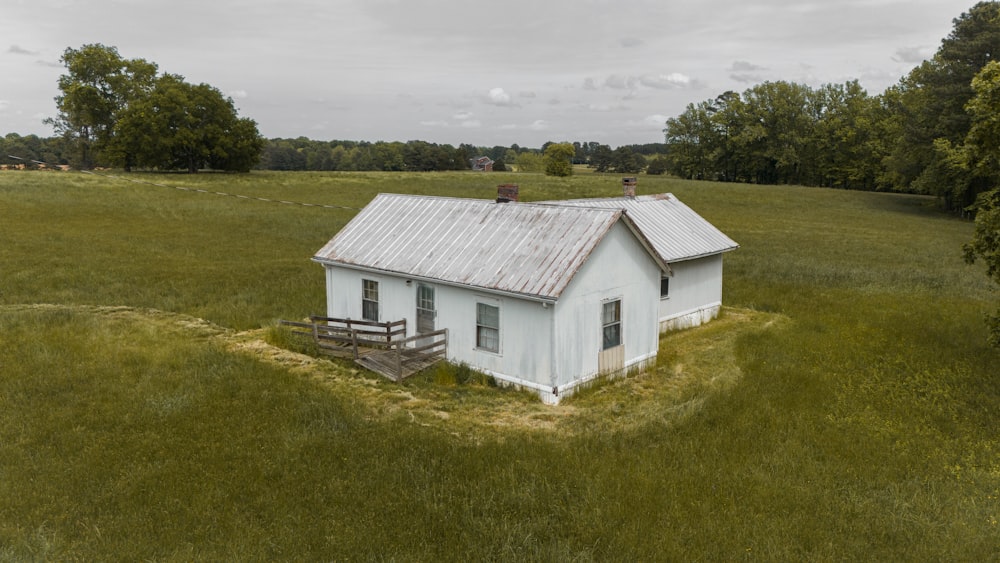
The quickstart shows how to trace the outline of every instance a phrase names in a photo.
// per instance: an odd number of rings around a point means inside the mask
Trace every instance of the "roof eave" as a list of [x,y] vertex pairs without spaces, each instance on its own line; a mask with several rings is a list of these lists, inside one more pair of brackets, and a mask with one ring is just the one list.
[[496,295],[513,297],[529,301],[553,305],[558,302],[559,295],[554,296],[530,294],[497,289],[428,277],[415,275],[403,272],[373,268],[325,258],[315,255],[311,260],[325,266],[336,266],[348,269],[390,276],[405,279],[459,288]]

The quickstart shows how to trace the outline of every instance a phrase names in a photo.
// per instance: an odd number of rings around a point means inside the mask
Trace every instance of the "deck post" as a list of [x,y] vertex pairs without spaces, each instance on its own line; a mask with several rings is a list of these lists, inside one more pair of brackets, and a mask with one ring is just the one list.
[[396,342],[395,346],[396,350],[396,363],[397,377],[396,381],[398,382],[402,381],[403,377],[402,362],[401,343]]
[[350,329],[351,338],[352,342],[353,356],[355,360],[359,358],[358,346],[357,339],[357,329]]

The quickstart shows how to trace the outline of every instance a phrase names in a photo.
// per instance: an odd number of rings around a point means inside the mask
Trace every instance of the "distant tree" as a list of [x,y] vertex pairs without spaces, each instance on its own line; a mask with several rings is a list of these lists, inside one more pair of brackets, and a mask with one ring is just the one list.
[[[717,168],[714,157],[719,147],[719,141],[716,127],[712,120],[714,108],[709,101],[696,104],[689,104],[681,115],[667,120],[664,132],[670,156],[671,165],[670,170],[677,176],[688,179],[715,179]],[[756,124],[752,124],[746,138],[755,133]]]
[[540,172],[544,171],[545,165],[541,156],[535,152],[520,152],[516,159],[517,168],[519,172]]
[[804,165],[805,182],[809,184],[858,189],[870,189],[874,187],[882,159],[887,153],[879,136],[878,114],[879,100],[869,96],[856,79],[841,85],[828,83],[810,94],[814,122],[808,144],[809,148]]
[[575,149],[573,145],[569,143],[548,143],[544,150],[544,167],[546,175],[563,177],[572,175],[573,170],[572,165],[572,160],[575,154]]
[[633,174],[641,172],[645,167],[645,162],[642,156],[634,153],[629,146],[621,146],[614,150],[612,154],[612,168],[615,173]]
[[507,171],[506,165],[503,159],[498,159],[494,161],[493,167],[493,171],[498,172],[502,172]]
[[285,171],[306,170],[307,166],[307,160],[305,155],[301,152],[291,143],[286,140],[278,139],[272,139],[267,142],[262,152],[261,161],[262,167],[266,169]]
[[667,172],[669,168],[669,159],[665,156],[659,156],[650,160],[646,170],[646,173],[650,175],[661,175]]
[[589,158],[589,165],[598,172],[607,172],[612,168],[613,152],[610,146],[601,144],[592,147]]
[[433,169],[433,158],[429,155],[425,144],[417,145],[413,143],[405,145],[399,142],[388,143],[384,142],[377,142],[373,147],[372,153],[373,157],[373,168],[382,171],[424,170]]
[[331,149],[330,150],[330,170],[340,170],[345,158],[347,151],[343,144],[338,144]]
[[[55,98],[58,111],[57,117],[46,120],[57,132],[70,142],[76,154],[73,158],[74,164],[85,169],[94,166],[102,157],[101,153],[111,142],[120,115],[136,101],[148,94],[153,86],[157,72],[157,66],[142,59],[123,59],[115,48],[97,44],[87,44],[78,49],[67,48],[61,59],[68,71],[57,80],[61,94]],[[126,153],[125,164],[131,160]]]

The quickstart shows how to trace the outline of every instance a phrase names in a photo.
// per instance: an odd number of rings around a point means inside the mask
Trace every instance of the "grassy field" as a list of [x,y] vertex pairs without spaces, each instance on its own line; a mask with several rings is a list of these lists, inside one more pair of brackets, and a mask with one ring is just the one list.
[[[519,182],[523,200],[618,195],[621,178],[587,173],[562,180],[533,174],[254,173],[249,175],[129,175],[124,179],[58,172],[0,172],[0,560],[400,560],[748,560],[997,561],[1000,542],[1000,352],[986,347],[982,317],[997,301],[981,268],[963,264],[960,245],[971,237],[972,225],[937,212],[933,200],[911,196],[786,187],[713,184],[641,176],[639,193],[673,192],[742,245],[727,257],[723,317],[707,326],[664,336],[655,370],[596,386],[554,408],[541,405],[533,396],[462,381],[462,371],[440,368],[397,386],[346,363],[317,359],[272,346],[275,320],[323,311],[323,270],[308,258],[379,191],[491,198],[498,183]],[[265,202],[163,186],[335,206],[328,208]]]

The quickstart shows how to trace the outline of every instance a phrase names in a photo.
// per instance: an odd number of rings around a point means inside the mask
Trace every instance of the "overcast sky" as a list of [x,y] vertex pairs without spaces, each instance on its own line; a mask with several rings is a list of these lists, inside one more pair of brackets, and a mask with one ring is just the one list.
[[183,75],[190,82],[211,84],[233,99],[242,116],[253,118],[264,137],[307,137],[319,140],[423,140],[438,143],[537,147],[547,141],[595,141],[611,145],[663,142],[664,121],[683,112],[687,104],[710,99],[727,90],[741,92],[761,81],[786,80],[814,86],[858,79],[871,95],[881,92],[934,52],[952,27],[952,20],[976,4],[972,0],[586,0],[126,0],[4,0],[0,20],[0,133],[53,135],[41,119],[54,115],[62,51],[94,42],[117,47],[122,56],[156,62],[160,71]]

